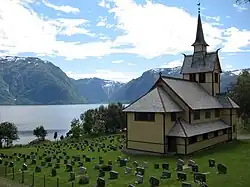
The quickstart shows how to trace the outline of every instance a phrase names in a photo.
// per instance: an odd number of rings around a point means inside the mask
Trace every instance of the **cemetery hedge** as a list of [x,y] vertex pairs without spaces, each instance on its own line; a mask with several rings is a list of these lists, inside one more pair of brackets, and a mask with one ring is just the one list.
[[[53,186],[57,187],[57,178],[59,178],[59,187],[68,187],[72,186],[72,183],[68,181],[70,173],[65,171],[64,158],[60,159],[60,168],[56,170],[58,174],[54,177],[51,176],[52,167],[47,167],[47,161],[45,166],[41,168],[41,172],[36,173],[34,168],[42,163],[49,154],[48,151],[57,158],[65,152],[69,159],[65,159],[70,162],[74,156],[79,156],[81,161],[83,162],[83,166],[87,168],[87,174],[90,178],[90,184],[84,185],[78,184],[79,176],[79,169],[77,161],[73,166],[73,170],[76,175],[76,180],[73,186],[95,186],[99,171],[94,169],[95,164],[98,164],[100,155],[103,159],[106,165],[110,159],[113,163],[113,170],[119,173],[118,179],[112,180],[108,180],[109,172],[106,172],[105,178],[106,186],[113,187],[126,187],[130,184],[135,184],[136,178],[134,174],[135,169],[133,166],[133,161],[137,161],[142,166],[146,161],[148,166],[145,170],[144,182],[138,186],[144,187],[149,186],[149,177],[154,176],[160,180],[160,186],[167,187],[181,187],[182,182],[176,180],[176,173],[175,171],[177,159],[179,158],[183,159],[186,164],[188,159],[192,159],[198,164],[200,172],[207,173],[207,183],[209,187],[219,187],[223,186],[232,187],[248,187],[250,182],[249,172],[250,164],[250,141],[235,141],[230,143],[219,145],[213,148],[196,153],[185,157],[171,156],[166,157],[154,156],[130,155],[124,155],[118,147],[124,143],[120,135],[115,136],[95,138],[96,142],[93,146],[94,152],[88,150],[88,146],[84,146],[84,141],[72,143],[67,142],[49,143],[42,145],[19,147],[15,147],[7,149],[2,149],[0,153],[3,162],[0,165],[0,177],[5,177],[12,181],[13,177],[13,172],[8,162],[7,172],[7,176],[5,176],[5,168],[4,163],[7,159],[9,161],[12,159],[14,163],[14,180],[21,183],[21,172],[19,170],[24,162],[24,158],[21,154],[20,161],[16,161],[19,153],[24,154],[27,158],[27,155],[31,155],[31,152],[37,153],[36,160],[36,164],[31,164],[32,160],[31,158],[26,161],[27,165],[27,171],[24,172],[24,184],[28,185],[32,185],[32,176],[34,171],[34,187],[35,186],[43,187],[45,182],[47,187]],[[207,161],[211,158],[215,159],[216,164],[223,164],[227,167],[228,173],[226,174],[217,174],[217,167],[210,168]],[[115,162],[119,156],[129,159],[128,160],[127,166],[132,168],[132,174],[125,174],[125,167],[121,167]],[[162,172],[161,163],[169,163],[170,169],[172,176],[170,179],[160,179],[160,177]],[[193,175],[190,169],[184,169],[184,172],[187,173],[187,181],[191,183],[194,186],[199,186],[193,182]],[[108,152],[104,152],[101,148],[99,153],[97,146],[98,140],[105,143],[106,147],[109,146],[114,148],[118,148],[116,151],[111,148],[102,148]],[[94,159],[89,162],[84,162],[83,155]],[[154,164],[160,164],[160,169],[154,169]],[[57,159],[52,159],[53,166],[54,168]],[[12,155],[12,158],[5,158],[4,155]],[[93,139],[88,139],[90,145]],[[115,140],[110,143],[110,139]],[[47,156],[42,156],[46,152]],[[41,160],[38,158],[42,155]]]

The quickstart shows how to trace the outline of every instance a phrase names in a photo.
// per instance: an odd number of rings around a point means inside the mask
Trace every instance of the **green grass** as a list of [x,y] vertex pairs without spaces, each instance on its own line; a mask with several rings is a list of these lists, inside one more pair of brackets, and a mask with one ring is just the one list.
[[[210,172],[207,176],[207,183],[209,187],[219,187],[223,186],[232,187],[248,187],[250,183],[250,177],[249,173],[250,165],[250,141],[235,141],[231,143],[219,145],[211,149],[196,153],[182,158],[185,162],[190,158],[198,164],[201,172]],[[106,181],[106,186],[113,187],[126,187],[130,184],[134,184],[136,178],[133,174],[125,175],[125,168],[118,165],[114,163],[118,156],[129,157],[129,161],[128,166],[133,168],[132,162],[136,160],[142,165],[144,161],[148,162],[148,167],[146,170],[144,178],[144,183],[139,185],[142,187],[150,186],[148,181],[150,176],[154,176],[160,179],[162,169],[155,170],[153,166],[155,162],[161,164],[164,162],[170,163],[170,169],[172,173],[172,179],[160,180],[160,186],[165,187],[181,187],[181,182],[176,180],[176,174],[174,170],[176,166],[177,157],[141,156],[132,156],[122,154],[121,151],[108,151],[107,153],[101,152],[79,151],[74,148],[70,149],[65,145],[60,148],[66,147],[67,155],[73,156],[86,154],[91,157],[96,157],[96,160],[91,161],[91,163],[84,163],[84,165],[87,169],[91,183],[84,186],[94,186],[98,175],[98,171],[94,170],[94,163],[98,163],[98,157],[102,156],[106,164],[109,160],[113,160],[113,169],[119,172],[119,178],[112,181],[108,179],[110,173],[106,173],[105,179]],[[50,174],[51,168],[43,167],[41,173],[35,173],[35,186],[43,187],[44,175],[46,176],[46,187],[56,187],[56,181],[57,177],[51,177]],[[61,168],[57,170],[57,175],[60,179],[60,187],[70,187],[72,183],[68,183],[69,173],[65,172],[65,168],[62,158],[61,163]],[[217,174],[217,169],[208,167],[208,158],[214,158],[217,163],[221,163],[227,166],[228,170],[228,175]],[[36,147],[27,147],[25,148],[13,148],[0,150],[0,153],[11,155],[15,152],[18,153],[24,153],[28,154],[32,151],[36,152]],[[32,180],[32,176],[35,166],[30,164],[31,160],[28,160],[28,172],[25,172],[25,184],[30,185]],[[23,162],[22,157],[20,162],[15,162],[15,168],[16,172],[14,180],[20,182],[21,180],[21,176],[18,170]],[[188,182],[192,183],[195,186],[193,182],[193,175],[189,169],[183,171],[188,174]],[[0,166],[0,176],[4,177],[4,167],[2,163]],[[7,178],[12,179],[12,175],[11,168],[8,168],[8,173]],[[39,150],[38,155],[40,155],[47,149],[45,145],[45,148]],[[76,163],[74,170],[77,176],[79,171]],[[75,186],[79,186],[77,177]],[[37,164],[39,166],[41,161],[37,159]],[[106,140],[106,145],[110,144],[108,140]],[[54,145],[56,144],[48,144],[48,146]],[[54,159],[53,163],[57,162]]]

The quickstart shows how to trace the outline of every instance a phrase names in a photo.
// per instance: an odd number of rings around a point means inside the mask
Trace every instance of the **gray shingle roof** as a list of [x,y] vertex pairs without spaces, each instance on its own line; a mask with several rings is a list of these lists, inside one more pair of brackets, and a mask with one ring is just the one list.
[[172,99],[167,93],[167,92],[163,90],[164,89],[160,87],[156,87],[134,102],[132,103],[122,111],[127,112],[158,112],[162,113],[167,112],[178,112],[183,111]]
[[[217,52],[209,52],[211,53],[207,53],[201,60],[198,60],[198,58],[192,59],[195,57],[192,55],[185,55],[184,61],[182,66],[181,71],[182,74],[187,73],[207,72],[210,72],[215,70],[215,65],[217,60],[218,54]],[[203,62],[200,62],[201,61]]]
[[209,94],[199,83],[195,82],[193,82],[181,79],[166,77],[162,77],[163,81],[173,89],[176,93],[178,95],[183,99],[186,104],[190,106],[193,110],[204,109],[219,108],[223,108],[221,104],[217,101],[217,99],[210,95]]
[[225,94],[218,94],[220,95],[216,95],[217,100],[218,100],[223,107],[224,108],[239,108],[239,106],[229,97]]
[[197,124],[190,124],[185,121],[181,119],[182,120],[178,121],[177,122],[170,131],[168,135],[168,136],[185,137],[191,137],[193,136],[211,132],[219,130],[221,130],[231,127],[221,120],[220,120],[205,122]]

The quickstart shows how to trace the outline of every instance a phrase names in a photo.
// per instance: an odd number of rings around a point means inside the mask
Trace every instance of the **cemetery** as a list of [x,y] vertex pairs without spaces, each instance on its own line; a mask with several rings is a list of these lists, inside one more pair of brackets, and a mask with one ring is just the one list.
[[248,185],[250,181],[248,176],[247,167],[250,160],[249,155],[250,142],[246,141],[235,141],[229,144],[219,145],[217,147],[191,155],[181,156],[166,156],[130,155],[123,153],[125,138],[123,135],[114,135],[82,140],[78,142],[69,142],[65,141],[35,145],[31,146],[16,147],[0,150],[0,176],[29,186],[48,187],[97,186],[95,187],[129,187],[137,186],[146,187],[166,186],[175,187],[219,187],[225,184],[229,187],[244,187]]

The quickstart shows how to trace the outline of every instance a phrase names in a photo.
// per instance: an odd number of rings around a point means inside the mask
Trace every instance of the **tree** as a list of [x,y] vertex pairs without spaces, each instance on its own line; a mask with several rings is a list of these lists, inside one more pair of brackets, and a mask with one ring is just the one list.
[[62,134],[60,137],[61,142],[64,138],[64,136]]
[[54,140],[56,140],[58,135],[57,132],[54,132]]
[[37,138],[42,140],[43,141],[44,141],[46,136],[47,136],[47,132],[44,128],[43,126],[40,126],[36,127],[33,131],[33,136],[34,134]]
[[18,130],[15,124],[13,123],[8,122],[4,122],[0,124],[0,148],[2,148],[2,145],[3,141],[5,142],[7,147],[12,144],[13,140],[15,140],[19,139],[18,132]]
[[237,79],[236,85],[233,88],[230,94],[230,95],[235,102],[240,106],[240,109],[238,110],[238,114],[242,119],[244,122],[245,123],[248,119],[250,116],[250,99],[249,95],[250,91],[250,74],[247,70],[243,70],[240,74]]
[[75,119],[75,117],[71,122],[71,126],[72,138],[79,139],[82,134],[83,129],[82,128],[81,123],[79,119]]

